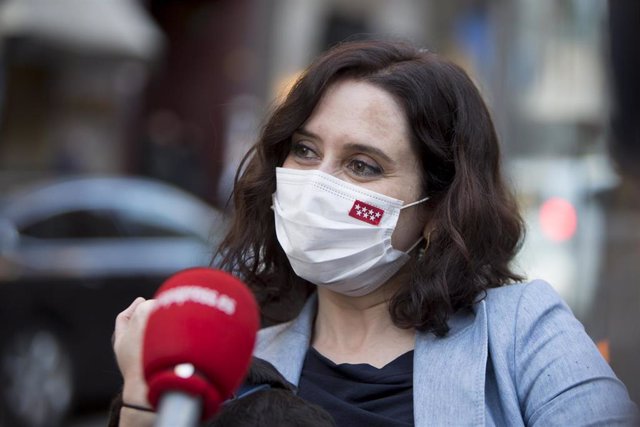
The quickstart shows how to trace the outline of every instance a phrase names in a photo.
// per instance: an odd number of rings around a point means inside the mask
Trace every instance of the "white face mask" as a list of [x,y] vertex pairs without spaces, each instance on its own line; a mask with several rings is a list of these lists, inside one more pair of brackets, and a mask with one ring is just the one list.
[[362,296],[376,290],[397,272],[410,259],[408,254],[421,240],[417,241],[407,253],[394,249],[391,244],[391,237],[402,209],[424,202],[428,197],[404,206],[401,201],[341,180],[318,170],[301,170],[276,167],[277,189],[273,196],[273,205],[277,238],[296,274],[300,277],[310,282],[350,296]]

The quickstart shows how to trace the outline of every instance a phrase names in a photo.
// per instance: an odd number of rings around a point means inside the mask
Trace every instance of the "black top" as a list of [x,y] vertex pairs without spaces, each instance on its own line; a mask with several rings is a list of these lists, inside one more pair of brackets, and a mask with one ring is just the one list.
[[407,352],[383,367],[379,369],[367,364],[336,364],[311,347],[306,355],[301,375],[298,394],[303,398],[322,407],[332,415],[338,427],[347,426],[354,427],[361,426],[372,427],[413,426],[413,386],[412,382],[413,360],[413,351]]

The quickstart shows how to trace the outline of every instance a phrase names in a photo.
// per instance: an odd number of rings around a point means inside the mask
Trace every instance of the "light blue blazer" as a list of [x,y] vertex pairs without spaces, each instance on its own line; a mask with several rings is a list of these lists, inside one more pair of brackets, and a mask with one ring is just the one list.
[[[413,383],[414,417],[415,426],[527,426],[638,425],[638,409],[630,400],[626,388],[616,377],[580,324],[560,297],[545,281],[534,281],[529,283],[506,286],[489,290],[485,298],[474,305],[473,310],[458,313],[450,319],[450,333],[442,339],[428,333],[418,333],[415,342]],[[294,385],[298,384],[306,351],[309,346],[317,302],[315,296],[307,302],[300,315],[291,322],[264,329],[259,332],[255,355],[272,363]]]

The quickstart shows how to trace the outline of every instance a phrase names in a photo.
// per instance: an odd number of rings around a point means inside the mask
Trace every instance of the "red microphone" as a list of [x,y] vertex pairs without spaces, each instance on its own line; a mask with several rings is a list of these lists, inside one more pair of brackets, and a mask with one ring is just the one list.
[[165,281],[155,294],[157,301],[146,326],[143,345],[143,360],[144,374],[149,388],[148,399],[158,413],[156,425],[196,425],[199,420],[207,419],[216,413],[221,403],[228,398],[240,385],[249,367],[259,324],[259,316],[256,302],[251,292],[241,281],[224,272],[205,268],[194,268],[179,272]]

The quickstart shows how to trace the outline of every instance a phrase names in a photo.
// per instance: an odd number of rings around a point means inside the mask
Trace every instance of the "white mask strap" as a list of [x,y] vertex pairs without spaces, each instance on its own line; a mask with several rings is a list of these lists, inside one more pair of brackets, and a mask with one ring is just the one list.
[[407,208],[421,203],[430,199],[430,197],[428,196],[424,198],[408,204],[403,206],[400,208],[401,210]]
[[406,251],[405,252],[406,254],[410,254],[422,241],[425,238],[422,236]]

